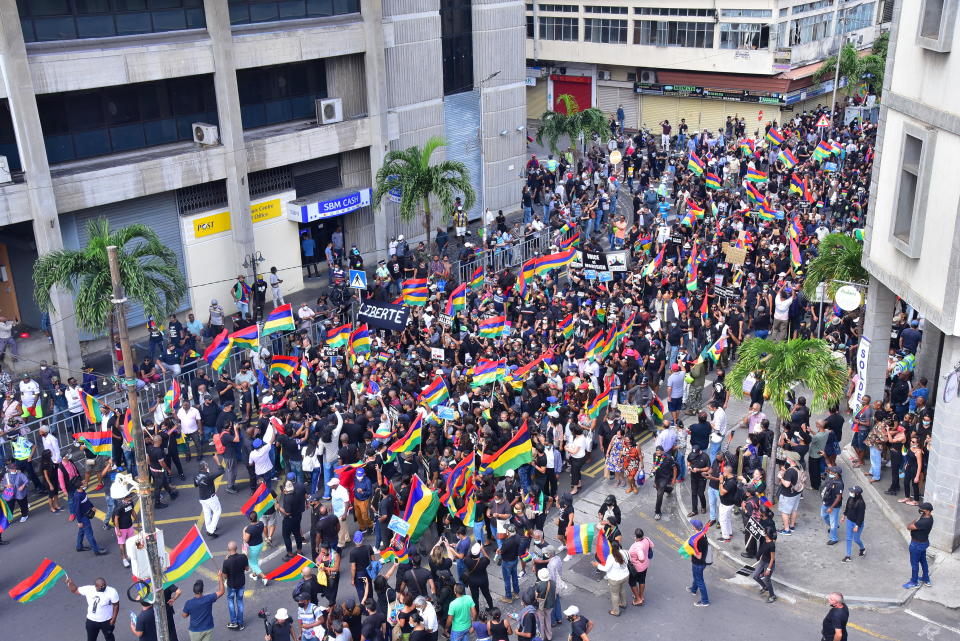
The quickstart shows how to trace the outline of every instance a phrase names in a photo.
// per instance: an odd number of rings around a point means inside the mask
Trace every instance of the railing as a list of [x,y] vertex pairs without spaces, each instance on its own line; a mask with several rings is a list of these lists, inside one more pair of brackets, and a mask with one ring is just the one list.
[[[158,402],[162,402],[165,393],[171,387],[174,377],[180,384],[183,398],[189,398],[192,383],[200,371],[205,371],[212,383],[218,375],[201,357],[187,365],[187,370],[175,377],[169,372],[164,372],[162,380],[152,383],[138,382],[138,404],[142,418],[150,416],[151,410]],[[30,420],[26,427],[30,430],[28,436],[41,453],[39,429],[44,426],[56,437],[64,454],[68,453],[74,441],[73,434],[83,431],[99,430],[99,426],[90,426],[83,414],[75,415],[66,411],[58,411],[49,416]],[[287,351],[290,337],[305,330],[313,345],[321,345],[325,337],[325,325],[321,322],[314,322],[307,328],[295,331],[280,332],[261,338],[261,345],[266,346],[271,354],[286,353],[299,356],[299,345]],[[97,396],[97,401],[115,408],[123,408],[127,406],[126,390],[118,385]],[[229,374],[232,380],[236,375],[242,362],[248,360],[257,361],[249,349],[230,355],[221,371]],[[264,363],[265,374],[269,377],[269,360]]]
[[469,282],[472,275],[478,266],[483,266],[486,274],[496,273],[519,266],[534,256],[549,253],[550,246],[559,240],[562,236],[555,234],[548,227],[526,236],[516,244],[478,251],[471,261],[458,261],[455,271],[458,282]]

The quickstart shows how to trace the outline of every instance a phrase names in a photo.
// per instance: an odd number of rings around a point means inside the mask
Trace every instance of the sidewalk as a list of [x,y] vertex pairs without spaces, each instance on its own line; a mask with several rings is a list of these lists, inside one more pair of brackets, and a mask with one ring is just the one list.
[[[840,561],[845,555],[845,523],[838,528],[839,544],[827,546],[827,529],[820,517],[820,496],[808,486],[801,501],[796,530],[792,536],[777,536],[777,559],[773,580],[776,586],[809,598],[824,599],[831,592],[840,592],[850,604],[884,607],[903,605],[916,590],[905,590],[900,586],[910,577],[905,529],[892,520],[881,502],[843,456],[837,459],[841,464],[846,490],[855,485],[863,487],[867,508],[862,538],[867,550],[865,557],[857,557],[857,546],[853,544],[851,561],[845,564]],[[744,549],[740,516],[735,513],[733,541],[721,544],[719,527],[710,528],[709,539],[722,559],[744,571],[755,566],[756,561],[739,556]],[[690,499],[689,483],[683,483],[674,491],[680,516],[684,518],[689,511]],[[727,412],[731,426],[746,413],[748,401],[731,398]],[[745,434],[741,429],[735,438],[735,442],[743,442]],[[779,514],[774,506],[778,528],[780,524]],[[946,590],[946,574],[942,574],[944,586]]]

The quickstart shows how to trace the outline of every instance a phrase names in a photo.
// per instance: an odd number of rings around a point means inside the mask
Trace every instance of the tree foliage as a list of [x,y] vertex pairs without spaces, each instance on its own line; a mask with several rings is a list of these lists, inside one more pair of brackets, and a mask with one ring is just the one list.
[[[861,56],[855,46],[851,43],[844,44],[839,53],[840,74],[847,82],[843,92],[848,96],[852,95],[861,84],[866,84],[875,95],[881,95],[883,83],[888,45],[889,33],[885,32],[874,41],[871,54]],[[824,61],[821,67],[814,73],[813,78],[815,82],[820,82],[826,78],[832,78],[836,72],[838,56],[834,55]]]
[[834,281],[859,282],[867,282],[869,278],[868,272],[862,265],[863,246],[861,242],[844,234],[832,233],[825,236],[819,247],[818,255],[807,264],[803,293],[811,300],[815,297],[819,282],[827,283],[827,295],[832,297],[842,284]]
[[468,169],[462,162],[447,160],[431,165],[431,158],[435,150],[447,144],[441,137],[431,137],[422,148],[415,146],[402,150],[391,151],[386,154],[384,163],[376,175],[373,199],[375,207],[379,207],[384,197],[393,190],[399,190],[400,196],[398,207],[401,220],[409,222],[417,219],[422,211],[424,228],[429,246],[432,221],[431,197],[440,205],[442,220],[449,220],[456,196],[462,196],[464,209],[469,210],[476,203],[476,194],[470,180]]
[[105,330],[112,311],[112,287],[107,252],[107,246],[117,246],[120,275],[126,298],[142,305],[147,316],[161,321],[177,309],[187,290],[185,279],[178,265],[176,254],[160,240],[155,231],[146,224],[134,224],[111,232],[107,219],[99,218],[89,222],[87,226],[89,241],[82,250],[59,250],[39,256],[34,266],[34,296],[41,310],[52,307],[51,289],[56,286],[72,292],[75,298],[76,320],[79,327],[94,334]]
[[538,144],[542,144],[545,138],[552,153],[560,153],[559,144],[563,137],[568,137],[572,146],[582,133],[585,139],[590,139],[595,134],[602,136],[609,130],[605,114],[598,108],[589,108],[581,111],[575,98],[569,94],[562,94],[556,99],[565,106],[566,114],[557,111],[547,110],[540,116],[540,123],[536,138]]

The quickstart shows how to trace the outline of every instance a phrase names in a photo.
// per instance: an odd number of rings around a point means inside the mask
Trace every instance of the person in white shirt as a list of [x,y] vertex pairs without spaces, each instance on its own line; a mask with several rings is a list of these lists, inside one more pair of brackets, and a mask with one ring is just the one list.
[[272,477],[273,465],[270,456],[271,445],[258,438],[252,442],[253,448],[250,453],[248,459],[248,463],[254,466],[254,471],[257,478],[257,483],[262,482],[269,484]]
[[774,303],[774,308],[773,321],[770,338],[773,340],[784,340],[788,337],[787,332],[789,320],[789,313],[791,305],[793,301],[792,289],[788,286],[779,291]]
[[28,413],[23,416],[30,415],[35,416],[37,411],[40,391],[39,383],[32,379],[28,373],[24,373],[21,381],[18,386],[21,396],[21,405],[23,410]]
[[330,488],[332,513],[340,520],[340,528],[338,534],[338,545],[342,548],[346,547],[350,540],[350,530],[346,515],[353,512],[350,508],[350,495],[348,490],[340,484],[339,479],[334,477],[326,484]]
[[439,627],[438,617],[434,606],[427,600],[425,596],[421,595],[414,598],[414,606],[419,610],[425,629],[433,635],[437,634]]
[[569,443],[565,448],[571,468],[571,495],[578,493],[582,482],[581,475],[581,471],[584,464],[587,451],[587,438],[584,434],[583,429],[575,425],[572,429],[572,438]]
[[41,450],[49,450],[51,453],[51,459],[54,464],[59,464],[62,459],[60,448],[57,438],[51,434],[48,426],[41,426],[39,430],[41,437]]
[[603,564],[596,561],[591,562],[599,571],[604,572],[609,588],[611,600],[611,606],[610,615],[619,616],[621,609],[627,607],[627,581],[629,577],[628,558],[617,541],[610,541],[610,552]]
[[722,445],[725,449],[729,447],[729,440],[725,444],[728,428],[728,423],[725,410],[718,405],[716,401],[711,400],[707,406],[712,415],[712,419],[711,423],[713,428],[710,439],[709,450],[711,461],[715,459]]
[[189,444],[192,442],[196,446],[198,460],[203,458],[201,433],[200,428],[201,416],[197,408],[191,406],[190,400],[184,399],[176,415],[180,423],[181,432],[184,436],[187,442],[186,451],[186,459],[189,463],[191,457]]
[[96,578],[94,585],[77,586],[69,576],[66,579],[66,586],[72,593],[84,596],[87,601],[86,626],[86,634],[88,641],[96,641],[102,631],[105,641],[114,641],[114,629],[119,612],[119,595],[116,589],[108,586],[104,578]]
[[306,302],[303,302],[297,312],[298,317],[300,321],[300,325],[301,329],[308,329],[311,325],[316,316],[316,314],[309,306]]
[[284,300],[281,291],[281,285],[283,280],[279,278],[277,269],[274,265],[270,271],[269,279],[273,300],[274,308],[284,304]]

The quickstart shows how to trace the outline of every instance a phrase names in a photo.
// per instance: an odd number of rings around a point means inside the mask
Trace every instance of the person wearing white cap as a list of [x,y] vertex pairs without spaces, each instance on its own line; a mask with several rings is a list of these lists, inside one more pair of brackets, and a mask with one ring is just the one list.
[[347,519],[347,515],[350,510],[350,498],[349,491],[339,483],[339,479],[335,477],[329,480],[327,484],[330,489],[332,510],[334,514],[340,521],[340,528],[338,534],[338,546],[342,549],[348,544],[351,539],[350,534],[351,534]]
[[264,638],[267,641],[292,641],[293,637],[293,626],[290,617],[286,608],[279,608],[276,612],[273,622],[265,624],[267,630]]
[[535,593],[538,599],[538,608],[536,612],[537,626],[541,632],[541,636],[544,641],[552,641],[552,627],[550,618],[556,602],[557,596],[556,585],[551,579],[549,570],[545,567],[538,569],[536,576],[537,580],[535,584]]
[[592,631],[593,626],[593,622],[581,615],[578,606],[572,605],[564,610],[564,615],[570,623],[570,630],[569,641],[590,641],[588,634]]

